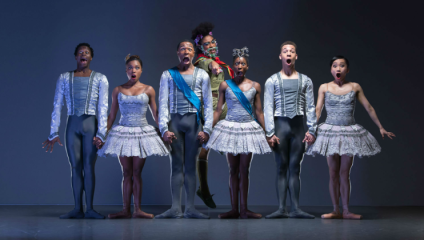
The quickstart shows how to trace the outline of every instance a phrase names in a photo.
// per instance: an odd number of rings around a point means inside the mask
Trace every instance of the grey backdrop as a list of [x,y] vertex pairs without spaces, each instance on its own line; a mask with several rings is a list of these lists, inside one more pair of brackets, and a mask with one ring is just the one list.
[[[349,58],[352,67],[347,79],[361,84],[369,101],[375,108],[384,127],[398,135],[394,141],[382,140],[378,130],[361,105],[357,103],[356,120],[370,131],[379,140],[383,152],[371,158],[356,159],[351,173],[352,187],[351,204],[375,206],[402,205],[424,205],[424,193],[422,188],[424,163],[421,156],[423,131],[421,93],[424,86],[421,74],[423,47],[417,33],[421,28],[422,20],[418,11],[422,6],[408,4],[390,5],[387,0],[381,4],[368,1],[267,1],[103,1],[22,1],[18,3],[3,0],[0,7],[1,33],[0,97],[2,110],[0,147],[0,204],[73,204],[70,182],[70,171],[64,147],[56,145],[53,153],[45,153],[40,144],[48,137],[55,85],[60,73],[75,69],[74,48],[80,42],[89,42],[96,52],[91,68],[108,76],[111,92],[114,87],[126,81],[124,58],[128,53],[141,55],[144,65],[141,81],[154,87],[158,91],[161,72],[177,64],[176,43],[191,36],[191,30],[203,21],[212,21],[216,27],[213,32],[218,41],[222,60],[231,63],[232,48],[249,47],[251,55],[249,77],[263,85],[268,77],[282,68],[278,58],[280,44],[287,39],[298,43],[297,70],[313,79],[315,96],[320,84],[331,81],[329,61],[334,55],[342,54]],[[305,156],[302,167],[301,205],[331,205],[328,189],[328,171],[325,158]],[[152,157],[147,160],[143,173],[143,204],[171,204],[169,183],[170,167],[168,157]],[[272,155],[254,156],[251,172],[250,205],[276,205],[275,178],[275,163]],[[95,204],[121,204],[121,168],[116,158],[99,158],[96,167],[97,179]],[[228,168],[224,157],[212,152],[210,156],[209,183],[217,204],[230,205],[228,189]],[[63,142],[67,107],[62,111],[61,138]],[[196,196],[196,204],[202,203]]]

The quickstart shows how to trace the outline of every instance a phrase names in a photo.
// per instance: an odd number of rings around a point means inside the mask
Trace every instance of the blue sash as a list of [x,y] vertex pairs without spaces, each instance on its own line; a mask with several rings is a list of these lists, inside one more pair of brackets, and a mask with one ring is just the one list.
[[253,114],[253,110],[251,105],[249,101],[244,94],[232,79],[230,80],[225,80],[228,85],[231,89],[241,104],[245,109],[252,117],[256,122],[258,122],[256,118],[255,118]]
[[190,88],[181,75],[177,67],[175,67],[168,70],[176,85],[183,93],[190,103],[194,105],[194,106],[197,110],[196,114],[197,116],[197,123],[200,124],[202,118],[201,107],[201,101],[191,88]]

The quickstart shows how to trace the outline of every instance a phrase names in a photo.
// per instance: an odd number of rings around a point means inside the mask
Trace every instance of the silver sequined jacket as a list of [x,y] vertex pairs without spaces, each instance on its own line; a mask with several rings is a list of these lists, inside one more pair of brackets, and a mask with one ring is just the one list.
[[[89,80],[87,95],[88,93],[84,114],[91,115],[97,115],[98,121],[98,128],[96,136],[100,138],[104,143],[105,139],[107,122],[108,100],[108,81],[105,75],[92,71]],[[62,74],[61,74],[57,82],[54,99],[52,117],[50,128],[50,134],[48,139],[51,140],[60,135],[59,134],[60,119],[62,106],[64,105],[64,97],[66,100],[68,117],[70,115],[74,115],[73,81],[73,72],[67,72]]]
[[[281,72],[278,72],[267,79],[265,84],[264,103],[264,116],[265,120],[266,136],[269,137],[273,136],[275,133],[274,117],[286,117],[283,87],[283,82]],[[312,80],[305,75],[299,73],[299,87],[296,99],[296,104],[295,108],[298,115],[304,115],[305,109],[306,109],[307,124],[309,133],[316,137],[317,120],[316,115],[316,111],[314,102],[313,85]]]
[[[168,124],[170,120],[170,113],[177,113],[177,101],[176,94],[178,89],[168,70],[163,72],[160,80],[159,101],[159,125],[160,131],[162,135],[168,130]],[[203,115],[205,122],[204,121],[203,131],[211,135],[212,129],[213,115],[212,96],[210,80],[209,76],[205,70],[196,67],[193,73],[193,82],[191,88],[203,103]],[[195,107],[189,109],[189,112],[196,113],[197,111]]]

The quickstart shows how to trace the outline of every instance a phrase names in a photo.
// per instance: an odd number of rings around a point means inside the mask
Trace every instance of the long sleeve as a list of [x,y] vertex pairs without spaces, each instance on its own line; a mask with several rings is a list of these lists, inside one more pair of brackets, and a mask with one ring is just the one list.
[[164,133],[168,131],[169,115],[169,93],[168,78],[165,74],[165,72],[164,72],[161,77],[160,83],[159,96],[159,127],[162,137]]
[[65,80],[63,75],[62,73],[57,81],[55,92],[54,100],[53,107],[54,105],[53,111],[51,116],[50,133],[49,137],[48,138],[50,141],[59,136],[59,130],[61,114],[61,111],[64,101],[63,102],[64,96],[64,84]]
[[205,59],[203,60],[198,62],[197,67],[198,67],[204,70],[209,74],[211,74],[211,70],[209,68],[209,64],[214,60],[212,59]]
[[305,106],[307,120],[306,123],[308,127],[309,133],[315,136],[316,138],[317,119],[316,114],[316,110],[314,101],[313,84],[311,80],[312,79],[308,79],[305,96],[306,97]]
[[203,127],[203,131],[209,134],[209,136],[210,136],[212,132],[213,114],[213,108],[211,86],[210,80],[209,76],[205,72],[204,76],[202,80],[202,93],[204,109],[204,114],[205,122]]
[[264,113],[266,136],[269,137],[273,136],[275,134],[274,117],[274,85],[271,78],[266,81],[265,85],[264,100]]
[[97,109],[98,111],[98,130],[96,136],[102,140],[104,143],[106,139],[107,120],[108,104],[108,87],[109,85],[106,76],[102,75],[101,79],[99,83],[99,96]]

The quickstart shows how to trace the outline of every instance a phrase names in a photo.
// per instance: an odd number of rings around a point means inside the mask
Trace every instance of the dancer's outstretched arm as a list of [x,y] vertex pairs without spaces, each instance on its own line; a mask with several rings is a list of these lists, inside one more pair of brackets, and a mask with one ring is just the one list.
[[353,83],[353,88],[357,95],[357,97],[358,101],[362,104],[368,113],[371,118],[374,122],[378,127],[379,127],[383,140],[385,135],[391,139],[393,138],[391,137],[395,137],[395,134],[386,131],[381,124],[374,109],[368,101],[364,94],[364,93],[361,87],[358,83]]

